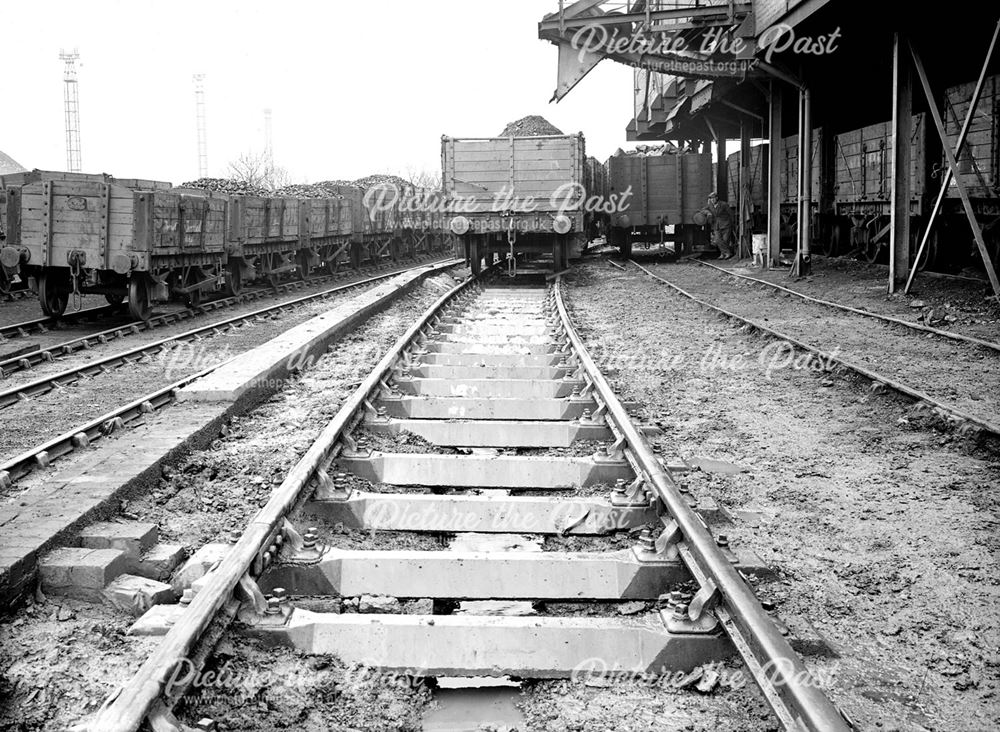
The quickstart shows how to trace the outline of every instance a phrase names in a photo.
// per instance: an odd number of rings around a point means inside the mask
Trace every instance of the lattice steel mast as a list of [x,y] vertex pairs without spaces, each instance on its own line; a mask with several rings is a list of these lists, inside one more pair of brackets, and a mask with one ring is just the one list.
[[205,109],[204,74],[194,74],[196,111],[197,135],[197,148],[199,177],[208,177],[207,138],[206,115]]
[[76,62],[79,58],[78,48],[68,52],[61,49],[59,57],[64,63],[64,97],[67,171],[78,172],[82,171],[79,113],[79,101]]

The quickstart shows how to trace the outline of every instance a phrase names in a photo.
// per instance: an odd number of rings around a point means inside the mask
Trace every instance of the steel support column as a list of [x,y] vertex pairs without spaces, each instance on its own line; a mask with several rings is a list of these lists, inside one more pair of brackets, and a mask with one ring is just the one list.
[[790,273],[794,277],[808,276],[811,272],[810,231],[812,194],[811,189],[812,177],[811,173],[812,149],[811,118],[811,101],[810,92],[807,87],[801,87],[799,95],[799,132],[798,185],[797,209],[798,215],[798,243],[796,257]]
[[720,129],[716,139],[718,155],[718,163],[716,171],[716,191],[720,201],[728,201],[728,174],[726,137],[724,131]]
[[767,196],[768,216],[768,253],[765,259],[765,266],[776,266],[780,256],[781,208],[780,176],[782,133],[782,102],[783,90],[780,81],[775,79],[770,81],[769,114],[769,151]]
[[891,213],[890,230],[890,259],[888,289],[890,293],[895,292],[897,286],[905,283],[909,267],[910,253],[911,148],[910,143],[912,124],[912,83],[905,41],[900,33],[895,33],[893,40],[893,114],[891,123],[892,165]]
[[740,142],[738,195],[739,237],[737,248],[737,259],[741,259],[744,255],[749,256],[751,249],[751,233],[752,201],[751,190],[752,186],[751,175],[751,122],[745,117],[740,117]]

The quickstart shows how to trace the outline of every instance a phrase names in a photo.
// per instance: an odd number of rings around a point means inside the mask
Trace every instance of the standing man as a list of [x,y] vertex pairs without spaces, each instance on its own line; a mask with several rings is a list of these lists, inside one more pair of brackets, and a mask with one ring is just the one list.
[[713,191],[709,196],[707,209],[709,214],[709,220],[712,230],[712,242],[719,250],[721,259],[728,259],[733,257],[733,253],[730,247],[732,236],[733,217],[732,212],[727,202],[719,200],[717,193]]

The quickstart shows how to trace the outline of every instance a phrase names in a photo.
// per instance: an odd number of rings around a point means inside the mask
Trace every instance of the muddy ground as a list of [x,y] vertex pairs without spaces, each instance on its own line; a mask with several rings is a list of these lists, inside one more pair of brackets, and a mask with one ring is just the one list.
[[[827,681],[830,696],[864,729],[934,730],[984,730],[1000,725],[996,685],[1000,677],[1000,625],[996,568],[1000,464],[994,445],[936,429],[907,402],[888,394],[875,394],[860,380],[789,367],[768,374],[757,360],[771,340],[745,333],[634,269],[626,273],[599,262],[575,269],[568,281],[572,311],[591,349],[617,370],[620,395],[645,404],[644,414],[665,429],[660,443],[685,457],[707,456],[747,467],[748,473],[694,473],[689,481],[694,492],[712,496],[735,517],[729,537],[754,550],[781,572],[781,581],[760,590],[790,624],[811,628],[825,639],[833,653],[806,657],[807,664]],[[875,336],[864,347],[874,353],[884,346]]]

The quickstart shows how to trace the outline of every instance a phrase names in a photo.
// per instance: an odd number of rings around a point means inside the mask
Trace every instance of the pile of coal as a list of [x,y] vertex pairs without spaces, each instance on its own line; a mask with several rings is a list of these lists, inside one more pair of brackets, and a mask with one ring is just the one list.
[[365,190],[376,186],[387,185],[394,185],[401,189],[410,186],[408,182],[399,176],[388,174],[373,174],[355,180],[352,184]]
[[556,135],[563,135],[564,133],[542,117],[537,115],[530,115],[516,121],[508,123],[500,135],[502,137],[508,137]]
[[350,182],[330,181],[324,181],[311,184],[291,184],[278,189],[274,195],[302,198],[322,198],[335,197],[342,194],[344,187],[353,187]]
[[247,183],[247,182],[235,179],[219,178],[200,178],[194,181],[183,183],[180,187],[189,188],[194,188],[225,193],[267,197],[274,195],[265,188]]

